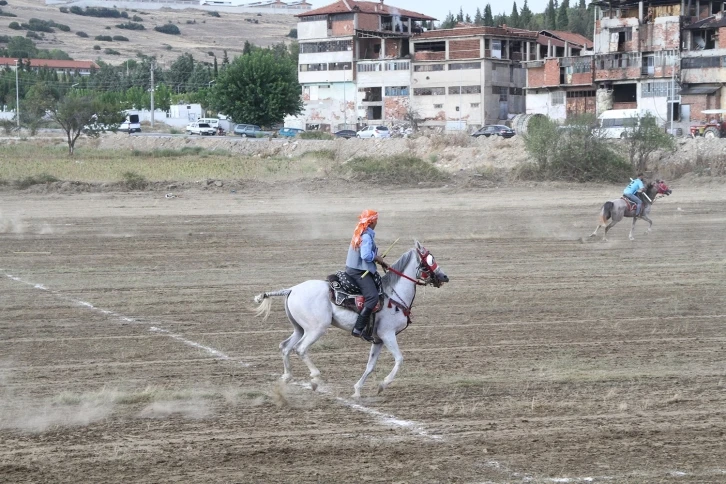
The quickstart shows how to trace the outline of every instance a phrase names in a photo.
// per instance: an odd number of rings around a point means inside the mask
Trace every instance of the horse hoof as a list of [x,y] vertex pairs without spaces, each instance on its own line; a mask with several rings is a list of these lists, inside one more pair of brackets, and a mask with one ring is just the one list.
[[311,381],[311,387],[313,391],[316,391],[318,387],[319,383],[315,381]]
[[280,378],[282,382],[287,383],[292,379],[292,376],[289,374],[286,374],[282,375],[281,378]]
[[378,387],[377,394],[379,394],[379,395],[383,392],[386,387],[382,382]]

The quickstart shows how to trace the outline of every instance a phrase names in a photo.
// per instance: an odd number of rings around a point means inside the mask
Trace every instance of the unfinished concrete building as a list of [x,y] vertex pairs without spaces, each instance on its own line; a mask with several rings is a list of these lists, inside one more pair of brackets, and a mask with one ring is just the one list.
[[423,24],[436,19],[425,15],[388,5],[383,2],[367,2],[351,0],[342,0],[321,8],[298,14],[299,66],[299,81],[302,87],[305,110],[302,115],[286,121],[287,125],[334,132],[341,129],[355,129],[368,124],[385,124],[404,119],[409,108],[410,88],[410,37],[424,31]]
[[452,129],[465,129],[469,126],[480,126],[485,124],[502,123],[525,110],[524,88],[526,83],[522,62],[538,57],[537,32],[504,27],[465,27],[425,32],[411,39],[411,50],[413,57],[411,80],[412,91],[411,104],[418,117],[428,126],[442,126]]

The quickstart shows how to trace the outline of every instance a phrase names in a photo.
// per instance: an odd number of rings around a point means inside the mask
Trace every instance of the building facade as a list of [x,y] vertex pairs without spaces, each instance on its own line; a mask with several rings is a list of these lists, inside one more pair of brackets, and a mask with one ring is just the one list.
[[91,61],[56,60],[50,59],[20,59],[16,58],[0,57],[0,68],[6,68],[14,71],[19,62],[29,66],[30,70],[37,71],[40,69],[47,69],[52,70],[59,74],[78,75],[88,76],[95,70],[99,70],[99,66],[95,62]]

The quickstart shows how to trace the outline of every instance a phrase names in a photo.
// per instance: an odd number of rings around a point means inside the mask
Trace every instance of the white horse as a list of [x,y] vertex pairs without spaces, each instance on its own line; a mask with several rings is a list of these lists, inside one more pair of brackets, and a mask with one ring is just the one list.
[[636,217],[634,210],[630,210],[628,202],[623,198],[608,201],[602,206],[599,220],[595,230],[589,237],[595,237],[600,227],[605,227],[605,230],[602,241],[607,241],[607,234],[610,229],[625,217],[632,217],[633,220],[629,236],[630,241],[635,240],[633,233],[636,222],[638,218],[642,218],[649,223],[646,234],[650,233],[653,221],[648,217],[653,203],[659,197],[671,195],[672,191],[663,180],[656,180],[656,183],[649,183],[644,192],[638,195],[643,203],[641,214]]
[[[379,385],[378,393],[382,392],[394,379],[403,361],[403,357],[397,342],[396,335],[410,324],[409,314],[414,300],[417,285],[432,285],[439,287],[450,279],[437,264],[433,256],[416,240],[415,247],[403,254],[400,259],[391,265],[387,274],[382,277],[384,297],[380,311],[376,313],[376,322],[373,333],[374,338],[365,372],[354,386],[354,397],[358,398],[366,379],[374,369],[384,344],[396,360],[392,370]],[[272,296],[285,296],[285,310],[293,329],[293,334],[279,345],[283,356],[284,372],[281,378],[287,382],[292,378],[289,355],[293,349],[309,367],[312,387],[314,391],[320,382],[320,372],[312,362],[307,352],[311,345],[321,337],[331,325],[342,329],[350,333],[357,319],[357,313],[334,304],[331,298],[331,285],[325,280],[309,280],[290,288],[258,295],[253,299],[259,306],[256,310],[257,315],[267,319],[270,313]]]

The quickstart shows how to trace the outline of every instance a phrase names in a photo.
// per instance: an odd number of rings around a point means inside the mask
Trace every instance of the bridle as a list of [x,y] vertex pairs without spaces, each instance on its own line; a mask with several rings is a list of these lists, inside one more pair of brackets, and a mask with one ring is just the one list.
[[415,279],[389,266],[388,270],[399,276],[404,278],[420,286],[425,286],[431,284],[437,287],[441,287],[441,282],[435,272],[438,266],[434,258],[427,249],[424,248],[423,251],[416,249],[420,262],[417,268],[416,278]]
[[657,200],[658,198],[662,198],[666,196],[670,195],[671,191],[664,181],[660,180],[656,180],[656,182],[652,184],[657,190],[656,196],[654,197],[653,201]]

